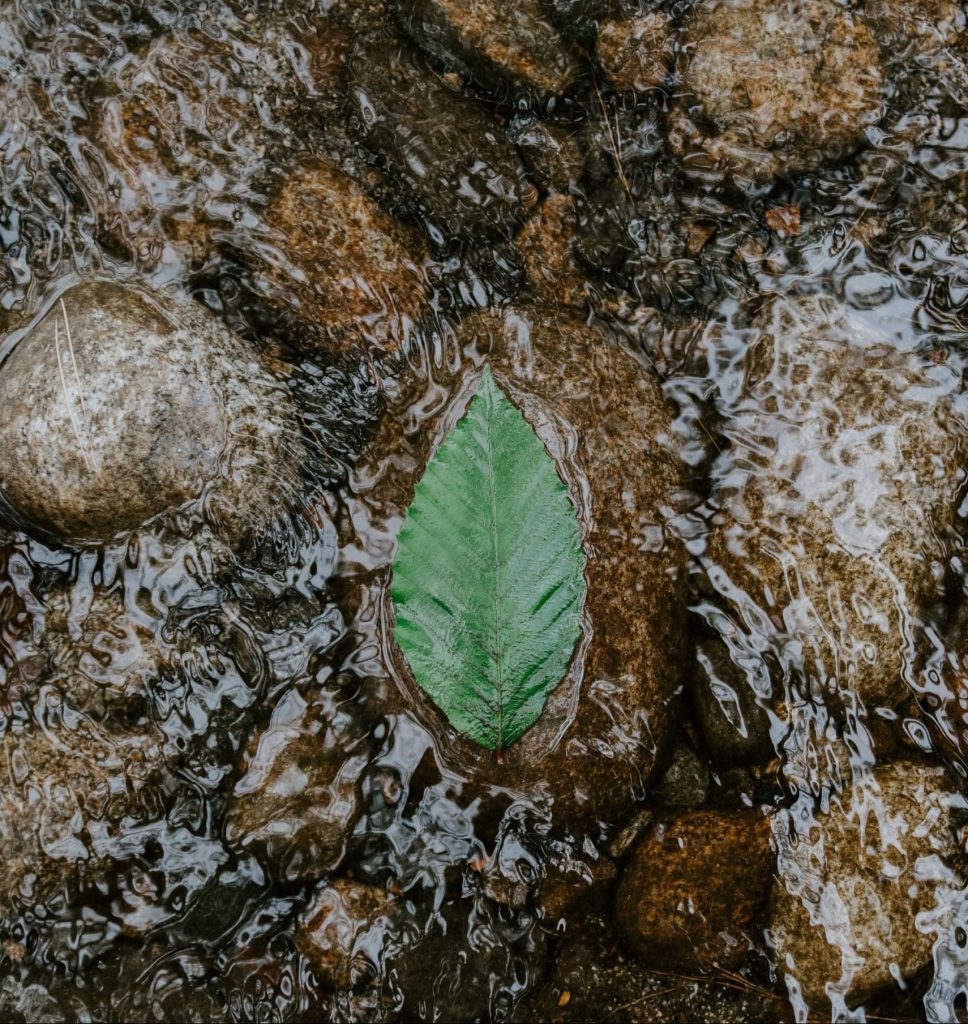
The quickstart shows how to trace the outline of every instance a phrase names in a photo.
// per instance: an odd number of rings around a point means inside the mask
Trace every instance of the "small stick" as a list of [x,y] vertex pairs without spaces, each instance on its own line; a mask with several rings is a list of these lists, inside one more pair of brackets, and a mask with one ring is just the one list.
[[59,335],[59,321],[55,320],[54,331],[55,349],[59,372],[69,417],[83,460],[88,471],[92,468],[86,449],[83,444],[73,408],[73,404],[68,389],[61,355]]
[[63,297],[61,297],[60,302],[65,324],[66,337],[72,365],[77,387],[80,405],[83,416],[86,422],[86,411],[83,393],[70,332],[69,319]]

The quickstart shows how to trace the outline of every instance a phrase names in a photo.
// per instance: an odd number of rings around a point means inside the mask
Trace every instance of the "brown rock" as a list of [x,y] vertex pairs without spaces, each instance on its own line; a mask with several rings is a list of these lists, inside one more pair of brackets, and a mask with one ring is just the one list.
[[930,962],[935,938],[930,929],[919,929],[917,915],[928,913],[963,886],[963,857],[957,849],[949,808],[956,797],[942,770],[908,761],[873,768],[869,779],[805,823],[802,836],[788,836],[778,831],[780,877],[773,886],[770,929],[778,966],[792,992],[798,991],[818,1015],[829,1011],[828,992],[854,1007],[880,989],[905,981]]
[[360,342],[392,350],[401,343],[413,321],[422,314],[427,295],[422,265],[428,256],[426,246],[417,233],[392,219],[345,174],[321,160],[307,160],[287,177],[266,210],[264,220],[273,249],[270,261],[256,273],[257,286],[271,303],[294,312],[300,326],[331,350],[343,351]]
[[531,115],[521,113],[513,120],[508,130],[508,136],[518,148],[533,180],[544,190],[554,193],[564,193],[576,188],[584,172],[585,166],[584,134],[580,128],[544,122]]
[[5,732],[0,742],[0,898],[6,909],[17,912],[55,904],[72,906],[80,888],[101,884],[117,862],[137,856],[152,834],[148,826],[165,813],[159,798],[159,783],[164,763],[155,737],[143,732],[103,732],[81,716],[72,716],[75,726]]
[[538,890],[538,904],[546,926],[560,932],[565,928],[578,925],[585,915],[595,910],[606,900],[615,883],[618,873],[615,863],[608,857],[600,855],[597,859],[561,865],[549,865],[547,873]]
[[665,12],[655,11],[630,19],[609,18],[599,24],[596,50],[599,62],[613,88],[621,92],[645,93],[658,87],[665,81],[671,67],[675,38],[671,20]]
[[819,695],[858,699],[868,708],[897,705],[908,691],[904,681],[916,655],[906,617],[943,594],[942,575],[930,569],[944,557],[944,538],[953,521],[959,490],[959,437],[949,425],[952,398],[961,385],[952,369],[895,348],[827,296],[791,301],[776,299],[765,306],[749,336],[737,398],[729,403],[725,432],[731,443],[714,465],[714,497],[717,507],[704,561],[711,581],[732,610],[734,621],[749,625],[728,642],[737,661],[755,661],[762,642],[794,644],[801,671]]
[[691,689],[697,722],[702,734],[704,750],[723,765],[762,763],[774,756],[775,751],[771,737],[769,712],[758,700],[754,686],[756,675],[751,676],[733,661],[725,644],[716,637],[698,644],[691,684]]
[[659,822],[632,854],[616,895],[616,923],[628,947],[646,964],[681,971],[688,965],[728,967],[742,959],[753,946],[758,930],[758,917],[767,900],[775,861],[770,844],[770,821],[758,811],[731,813],[700,811]]
[[842,160],[863,142],[864,129],[880,120],[883,106],[883,77],[879,49],[863,20],[837,5],[813,0],[701,0],[683,26],[675,103],[670,113],[670,142],[686,173],[711,183],[726,179],[742,188],[765,184],[781,173],[792,174]]
[[884,49],[889,60],[914,56],[921,60],[957,42],[965,34],[966,16],[963,5],[954,0],[868,0],[864,8],[864,15],[873,35]]
[[580,65],[547,16],[540,0],[520,0],[512,5],[488,0],[398,0],[398,10],[407,29],[422,48],[434,58],[476,80],[485,88],[495,92],[520,91],[541,99],[561,95],[571,88],[580,73]]
[[383,948],[392,925],[393,903],[385,890],[343,879],[321,885],[314,894],[308,907],[298,920],[294,935],[297,948],[307,959],[320,984],[335,989],[352,989],[378,976],[380,972]]
[[[595,828],[597,821],[617,824],[632,811],[666,743],[684,663],[682,552],[666,518],[682,499],[670,415],[653,374],[634,355],[581,318],[542,308],[512,308],[472,315],[443,337],[440,361],[393,382],[385,416],[359,466],[351,515],[358,533],[345,552],[346,570],[362,573],[361,606],[354,622],[371,654],[365,670],[376,682],[392,679],[408,710],[437,737],[437,752],[449,769],[479,785],[550,797],[558,823],[577,831]],[[464,412],[485,361],[552,454],[578,508],[587,552],[582,658],[575,659],[535,725],[499,757],[457,733],[413,679],[401,652],[390,641],[388,610],[381,591],[388,585],[399,526],[431,453]]]
[[275,707],[268,728],[253,737],[244,756],[242,773],[229,799],[225,819],[225,834],[230,843],[255,853],[272,876],[288,883],[315,880],[333,871],[343,858],[348,840],[361,809],[359,780],[370,755],[368,731],[355,715],[352,706],[336,692],[318,691],[310,703],[293,689]]
[[574,251],[574,242],[576,223],[574,198],[567,195],[553,195],[544,200],[518,234],[516,244],[522,260],[529,289],[538,301],[552,306],[558,304],[582,309],[588,307],[588,291],[591,285],[578,263]]
[[0,369],[0,399],[6,411],[0,427],[0,490],[26,522],[63,540],[107,542],[161,514],[192,506],[200,508],[229,544],[240,545],[267,527],[301,488],[299,475],[303,456],[298,422],[287,391],[273,379],[245,343],[228,331],[211,313],[194,303],[101,281],[90,281],[71,288],[20,338]]
[[436,238],[464,236],[477,243],[481,237],[508,237],[523,218],[534,193],[522,163],[508,137],[506,121],[413,60],[407,47],[383,31],[375,38],[365,36],[358,41],[349,64],[348,86],[352,120],[365,146],[379,158],[409,206]]

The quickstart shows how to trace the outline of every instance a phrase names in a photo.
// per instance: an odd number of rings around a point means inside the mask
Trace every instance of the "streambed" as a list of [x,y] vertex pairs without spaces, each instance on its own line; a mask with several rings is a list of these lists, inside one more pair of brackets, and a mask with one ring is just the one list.
[[966,11],[956,0],[670,0],[471,0],[0,2],[0,826],[0,1020],[954,1020],[967,1011],[964,508],[968,85]]

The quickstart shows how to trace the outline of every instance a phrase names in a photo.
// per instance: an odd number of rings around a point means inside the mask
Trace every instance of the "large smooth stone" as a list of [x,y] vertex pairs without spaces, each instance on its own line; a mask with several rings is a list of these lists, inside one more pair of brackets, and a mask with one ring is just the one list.
[[198,502],[225,540],[238,545],[267,527],[297,491],[303,456],[299,426],[288,392],[265,369],[254,352],[205,309],[189,301],[92,280],[67,290],[17,342],[0,368],[0,492],[26,522],[65,542],[108,542],[158,516]]
[[878,122],[883,108],[883,74],[879,49],[863,19],[836,4],[805,0],[701,0],[685,22],[682,30],[675,100],[669,117],[670,142],[686,173],[711,182],[725,179],[742,187],[762,185],[781,173],[792,174],[844,159],[864,141],[864,130]]
[[728,446],[713,465],[713,519],[704,561],[710,580],[730,613],[728,645],[764,701],[769,698],[769,670],[755,671],[762,651],[770,650],[798,671],[819,700],[838,696],[849,705],[856,699],[868,708],[896,705],[904,698],[917,650],[911,620],[944,593],[944,563],[963,477],[960,465],[962,441],[953,423],[952,402],[961,385],[954,369],[893,346],[829,296],[791,301],[776,299],[766,305],[746,339],[734,393],[722,400]]
[[777,963],[793,995],[798,993],[818,1015],[829,1012],[829,998],[854,1007],[880,989],[905,982],[931,961],[936,932],[918,917],[932,916],[955,927],[942,908],[963,885],[963,856],[957,848],[951,814],[952,803],[961,801],[953,793],[942,769],[912,762],[899,762],[874,768],[869,782],[817,813],[806,836],[790,837],[778,833],[781,878],[774,883],[769,925]]
[[[345,572],[361,574],[361,606],[353,626],[360,635],[360,667],[377,683],[392,680],[389,690],[434,737],[443,766],[478,785],[550,799],[557,822],[576,831],[621,821],[644,792],[667,740],[685,665],[684,553],[669,524],[683,498],[671,415],[653,373],[630,351],[572,313],[539,308],[514,308],[475,314],[444,333],[433,350],[411,358],[412,367],[387,384],[387,413],[354,473],[350,509],[356,536],[344,549]],[[587,593],[578,652],[535,725],[499,756],[458,733],[417,685],[402,654],[393,641],[389,587],[398,531],[429,458],[464,412],[486,363],[555,460],[579,513],[586,554]]]

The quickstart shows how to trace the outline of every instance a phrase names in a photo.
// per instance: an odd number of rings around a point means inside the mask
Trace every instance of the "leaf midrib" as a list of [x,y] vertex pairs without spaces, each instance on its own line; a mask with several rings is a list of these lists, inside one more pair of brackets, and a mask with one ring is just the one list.
[[499,521],[497,503],[497,491],[494,452],[492,437],[493,411],[493,396],[489,394],[488,399],[490,408],[486,427],[488,472],[491,512],[491,533],[495,590],[494,624],[496,649],[495,656],[495,688],[497,696],[498,719],[497,730],[499,751],[503,748],[504,732],[503,714],[504,710],[503,677],[502,605],[503,601],[499,535]]

